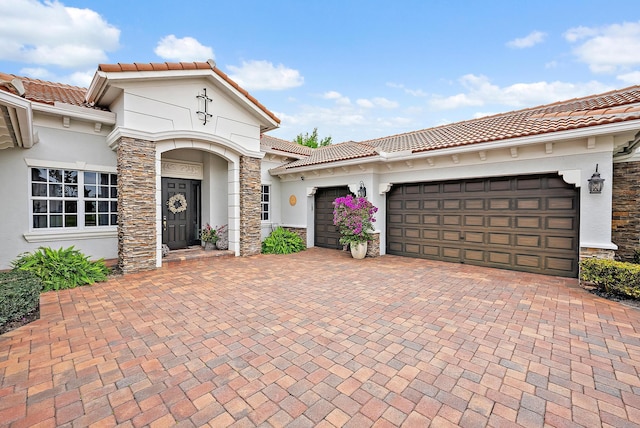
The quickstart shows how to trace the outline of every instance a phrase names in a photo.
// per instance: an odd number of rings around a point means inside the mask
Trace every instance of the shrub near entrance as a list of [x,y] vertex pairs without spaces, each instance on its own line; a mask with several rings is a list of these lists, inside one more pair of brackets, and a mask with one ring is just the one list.
[[24,319],[38,310],[39,306],[39,297],[42,284],[36,276],[28,272],[18,271],[0,272],[0,334],[11,329],[10,324]]
[[610,260],[593,258],[584,260],[580,264],[580,280],[590,283],[607,293],[615,294],[628,297],[635,299],[640,299],[640,265],[625,262],[621,262]]

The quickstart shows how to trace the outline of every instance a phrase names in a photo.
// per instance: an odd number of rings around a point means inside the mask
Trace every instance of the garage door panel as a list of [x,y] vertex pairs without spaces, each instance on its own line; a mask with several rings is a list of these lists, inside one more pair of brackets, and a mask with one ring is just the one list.
[[509,210],[510,208],[510,204],[511,200],[506,198],[498,198],[494,199],[490,199],[489,202],[489,209],[492,210]]
[[503,265],[501,266],[507,267],[512,265],[511,254],[504,252],[488,251],[488,261],[493,264]]
[[489,244],[496,245],[510,245],[511,243],[511,236],[510,234],[502,233],[489,233]]
[[442,241],[449,242],[456,242],[460,241],[460,231],[443,230],[442,235]]
[[466,249],[464,252],[464,258],[466,262],[472,261],[479,262],[483,262],[484,260],[485,251],[481,250]]
[[537,235],[522,235],[518,234],[516,237],[516,246],[527,247],[538,248],[541,244],[541,237]]
[[547,217],[546,221],[547,229],[571,230],[574,230],[576,227],[576,219],[573,217]]
[[403,209],[403,201],[401,200],[392,200],[388,201],[388,206],[390,210],[399,210]]
[[350,193],[347,187],[334,187],[332,188],[321,188],[316,191],[314,202],[315,207],[314,212],[314,245],[320,247],[331,248],[338,249],[343,247],[339,242],[340,234],[338,230],[333,224],[333,201],[338,197],[343,197]]
[[525,228],[532,229],[530,228],[540,229],[541,225],[541,219],[538,217],[526,217],[522,216],[524,217],[517,217],[516,220],[516,226],[519,228]]
[[549,236],[546,239],[546,248],[554,250],[570,250],[576,246],[576,241],[574,237]]
[[419,210],[421,205],[419,200],[407,200],[406,202],[405,200],[405,204],[404,208],[407,210]]
[[464,218],[464,225],[467,226],[473,226],[482,227],[484,224],[484,219],[485,217],[481,215],[465,215]]
[[519,267],[541,269],[542,265],[542,258],[543,257],[529,254],[516,254],[515,259],[515,265]]
[[422,238],[427,240],[434,241],[440,240],[440,230],[438,229],[435,230],[431,229],[423,229],[422,232]]
[[461,250],[460,248],[450,247],[443,247],[442,250],[442,256],[445,258],[451,259],[455,259],[456,261],[460,261],[461,259]]
[[405,228],[404,231],[404,236],[407,238],[419,238],[421,237],[421,233],[420,229],[414,228]]
[[490,216],[489,219],[489,226],[492,228],[508,228],[512,227],[512,219],[511,217],[501,216]]
[[447,225],[448,226],[453,225],[457,225],[457,226],[461,225],[461,216],[459,215],[452,215],[446,214],[448,215],[443,215],[443,225]]
[[464,239],[467,243],[478,244],[483,244],[484,242],[485,233],[481,232],[466,232],[464,238]]
[[423,203],[423,209],[428,210],[438,210],[439,208],[439,201],[437,200],[424,200]]
[[511,190],[511,180],[491,179],[489,181],[489,192],[506,191]]
[[452,199],[454,200],[444,200],[443,203],[443,209],[448,210],[460,210],[461,206],[461,201],[457,199]]
[[440,223],[440,216],[438,215],[431,214],[427,214],[422,216],[422,220],[424,225],[432,226],[433,225],[439,225]]
[[534,198],[526,199],[522,198],[517,200],[516,205],[518,210],[537,210],[541,209],[542,203],[541,198]]
[[546,257],[546,269],[558,272],[560,275],[563,272],[572,272],[576,267],[576,262],[574,259],[553,257]]
[[575,210],[575,199],[567,197],[563,197],[561,198],[548,198],[548,208],[551,210]]
[[440,248],[439,246],[435,246],[423,245],[422,248],[422,255],[423,255],[430,258],[435,257],[439,257],[440,255]]
[[412,255],[419,256],[420,254],[420,250],[421,246],[420,244],[410,243],[406,243],[405,247],[405,251],[409,254],[414,254]]
[[470,199],[464,201],[464,206],[465,210],[484,210],[485,208],[485,200],[481,199]]
[[[566,183],[556,175],[544,175],[480,179],[410,184],[412,194],[407,194],[405,185],[395,185],[387,196],[387,251],[391,254],[405,255],[556,275],[576,277],[578,254],[578,225],[579,195],[575,187]],[[408,200],[412,207],[419,206],[420,218],[408,218],[413,212],[407,213],[403,207]],[[404,229],[403,235],[399,237],[396,229]]]
[[421,216],[418,214],[406,214],[404,217],[404,223],[409,225],[420,224],[421,222],[420,223]]

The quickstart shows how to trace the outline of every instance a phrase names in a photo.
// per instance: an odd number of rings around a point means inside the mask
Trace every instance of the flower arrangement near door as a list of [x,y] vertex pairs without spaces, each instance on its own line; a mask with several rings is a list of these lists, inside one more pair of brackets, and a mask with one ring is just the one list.
[[217,231],[215,228],[211,227],[209,223],[206,223],[206,226],[202,229],[200,238],[205,250],[212,250],[216,248],[216,243],[219,239]]
[[333,203],[334,207],[334,215],[333,224],[337,226],[341,236],[340,243],[344,245],[349,244],[353,258],[364,258],[366,254],[367,242],[372,239],[373,225],[375,221],[374,214],[379,210],[373,204],[364,197],[360,197],[356,198],[351,195],[337,198]]

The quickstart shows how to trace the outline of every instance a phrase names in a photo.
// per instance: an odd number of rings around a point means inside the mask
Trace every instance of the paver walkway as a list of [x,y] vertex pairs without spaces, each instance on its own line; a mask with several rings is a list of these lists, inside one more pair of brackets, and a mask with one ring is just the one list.
[[355,427],[378,426],[432,426],[623,427],[640,425],[640,310],[591,295],[578,287],[576,280],[389,256],[359,261],[340,251],[312,249],[296,255],[214,259],[186,263],[146,273],[113,278],[108,283],[42,295],[41,320],[0,336],[0,425],[13,427],[34,426],[228,426]]

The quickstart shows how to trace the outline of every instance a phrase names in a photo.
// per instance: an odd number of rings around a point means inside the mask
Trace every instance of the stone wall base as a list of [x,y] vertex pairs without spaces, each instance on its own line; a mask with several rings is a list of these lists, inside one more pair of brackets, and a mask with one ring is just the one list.
[[368,241],[366,258],[367,257],[376,257],[380,256],[380,234],[376,232],[372,234],[372,240]]
[[608,249],[596,248],[580,247],[580,253],[579,257],[581,261],[585,259],[593,258],[613,260],[615,255],[615,251]]
[[282,226],[283,228],[284,229],[297,234],[301,237],[304,243],[308,242],[307,241],[307,228],[297,227]]

